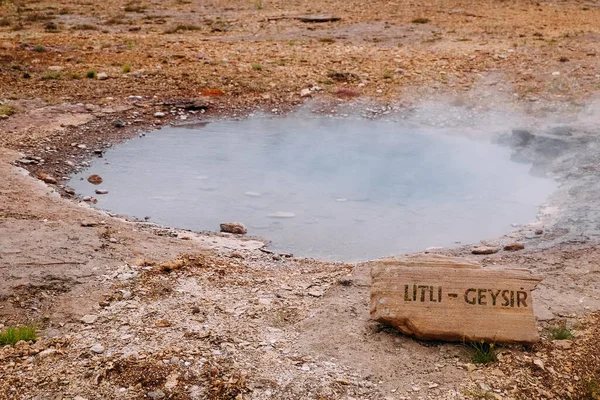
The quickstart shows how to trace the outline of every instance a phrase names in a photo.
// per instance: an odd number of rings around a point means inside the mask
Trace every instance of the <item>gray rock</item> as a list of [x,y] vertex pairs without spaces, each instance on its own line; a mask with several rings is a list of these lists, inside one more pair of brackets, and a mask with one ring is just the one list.
[[100,195],[107,194],[108,194],[108,190],[102,189],[97,189],[96,188],[95,193]]
[[86,315],[81,318],[81,321],[86,324],[92,324],[97,320],[98,316],[96,315]]
[[91,351],[97,354],[100,354],[104,352],[105,350],[104,346],[103,346],[100,344],[96,344],[90,348]]
[[120,119],[118,119],[114,121],[114,126],[118,128],[121,128],[126,126],[126,123]]
[[155,390],[157,391],[148,392],[147,395],[150,398],[156,400],[165,398],[165,393],[160,390]]

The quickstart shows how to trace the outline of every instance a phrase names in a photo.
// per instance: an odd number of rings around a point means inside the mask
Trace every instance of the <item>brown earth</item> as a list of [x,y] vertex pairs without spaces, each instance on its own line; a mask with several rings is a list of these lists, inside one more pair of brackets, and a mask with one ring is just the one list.
[[[532,115],[576,114],[592,102],[599,88],[600,5],[587,1],[538,2],[534,1],[326,1],[212,0],[63,2],[0,0],[0,173],[0,325],[32,323],[40,328],[41,340],[0,349],[0,399],[145,398],[202,398],[261,399],[598,398],[598,317],[600,284],[597,245],[593,240],[555,242],[562,236],[556,226],[525,250],[472,257],[469,246],[439,252],[478,258],[482,263],[525,267],[546,278],[537,291],[536,310],[544,340],[533,348],[503,347],[497,364],[481,367],[471,363],[467,346],[417,341],[368,320],[369,273],[365,266],[291,258],[262,252],[256,240],[170,229],[98,212],[67,192],[65,178],[99,151],[125,138],[176,120],[183,112],[191,120],[223,115],[243,115],[258,109],[280,114],[302,104],[301,89],[308,89],[318,112],[349,106],[363,109],[370,105],[408,109],[431,99],[492,108],[500,105]],[[556,344],[546,330],[562,321],[575,333],[571,344]],[[308,14],[333,14],[341,21],[309,24],[296,18]],[[498,247],[522,240],[523,236],[499,238],[484,244]],[[587,210],[595,209],[593,195]]]

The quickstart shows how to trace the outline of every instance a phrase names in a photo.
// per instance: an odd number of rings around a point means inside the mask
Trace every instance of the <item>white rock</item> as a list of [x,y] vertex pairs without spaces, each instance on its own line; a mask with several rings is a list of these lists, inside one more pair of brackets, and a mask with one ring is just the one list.
[[92,324],[97,320],[98,316],[96,315],[86,315],[81,318],[81,321],[86,324]]
[[540,359],[535,359],[533,362],[533,364],[542,370],[545,370],[544,362]]
[[306,88],[304,89],[302,89],[300,93],[301,97],[311,97],[312,94],[310,89]]
[[99,354],[103,353],[105,349],[101,344],[97,344],[93,346],[89,349],[93,352]]
[[104,72],[102,72],[97,74],[97,79],[100,80],[104,80],[108,79],[108,74]]
[[156,112],[155,114],[154,112],[154,117],[161,118],[165,117],[166,114],[163,112]]

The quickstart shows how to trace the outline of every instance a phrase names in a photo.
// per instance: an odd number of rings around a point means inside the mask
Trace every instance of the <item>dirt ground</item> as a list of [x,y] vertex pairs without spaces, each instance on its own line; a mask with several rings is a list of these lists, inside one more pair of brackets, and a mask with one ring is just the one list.
[[[600,3],[593,1],[489,1],[230,0],[36,1],[0,0],[0,327],[34,323],[40,330],[39,341],[0,348],[0,399],[426,399],[600,399],[600,348],[598,341],[600,298],[598,176],[600,172],[597,93],[600,86]],[[539,220],[485,244],[500,247],[515,240],[525,244],[525,250],[473,257],[470,245],[435,252],[476,258],[484,264],[525,267],[545,278],[535,293],[535,310],[543,340],[533,347],[501,346],[498,363],[473,365],[466,345],[417,341],[369,320],[369,269],[363,264],[329,263],[268,253],[258,239],[178,230],[97,211],[65,187],[68,176],[115,143],[163,125],[261,111],[277,115],[292,111],[307,101],[319,113],[356,112],[366,116],[417,114],[425,108],[447,123],[454,111],[496,116],[505,126],[527,126],[532,136],[510,132],[498,140],[515,151],[515,157],[533,164],[532,172],[553,174],[560,186],[540,211]],[[573,333],[573,340],[552,340],[550,329],[565,323]],[[335,16],[335,21],[305,22],[303,16]]]

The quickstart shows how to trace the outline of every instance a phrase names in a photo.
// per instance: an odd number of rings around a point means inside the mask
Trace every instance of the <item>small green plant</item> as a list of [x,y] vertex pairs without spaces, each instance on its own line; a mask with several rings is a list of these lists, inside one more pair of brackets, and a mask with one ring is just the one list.
[[480,364],[488,364],[497,361],[497,355],[495,346],[492,342],[491,344],[483,342],[475,342],[470,344],[472,351],[471,360],[472,358],[473,363]]
[[81,74],[77,73],[71,73],[70,72],[69,77],[74,80],[78,80],[82,78]]
[[41,79],[44,80],[56,80],[60,79],[62,75],[60,71],[48,71],[43,75]]
[[42,45],[39,44],[34,46],[33,51],[40,53],[45,52],[46,52],[46,48]]
[[97,72],[93,70],[91,70],[86,73],[86,77],[89,79],[95,79],[97,76]]
[[18,327],[7,327],[4,331],[0,333],[0,345],[4,346],[7,345],[13,345],[20,341],[35,341],[37,337],[37,333],[35,327],[31,326],[22,326]]
[[383,78],[386,79],[391,79],[393,78],[393,74],[390,72],[386,72],[383,74]]
[[0,115],[4,115],[9,116],[15,114],[18,110],[18,109],[15,105],[11,104],[2,104],[4,105],[0,105]]
[[412,23],[417,24],[426,24],[430,22],[430,19],[426,18],[425,18],[419,17],[421,18],[416,18],[411,21]]
[[263,9],[264,7],[264,5],[263,0],[255,0],[255,8],[259,10]]
[[127,73],[131,72],[131,66],[126,64],[125,66],[124,64],[122,68],[123,72],[123,73]]
[[257,63],[253,63],[252,65],[252,69],[258,71],[259,71],[263,69],[262,65]]
[[563,324],[562,325],[552,328],[550,332],[552,339],[557,340],[568,340],[573,339],[573,336],[571,330]]

